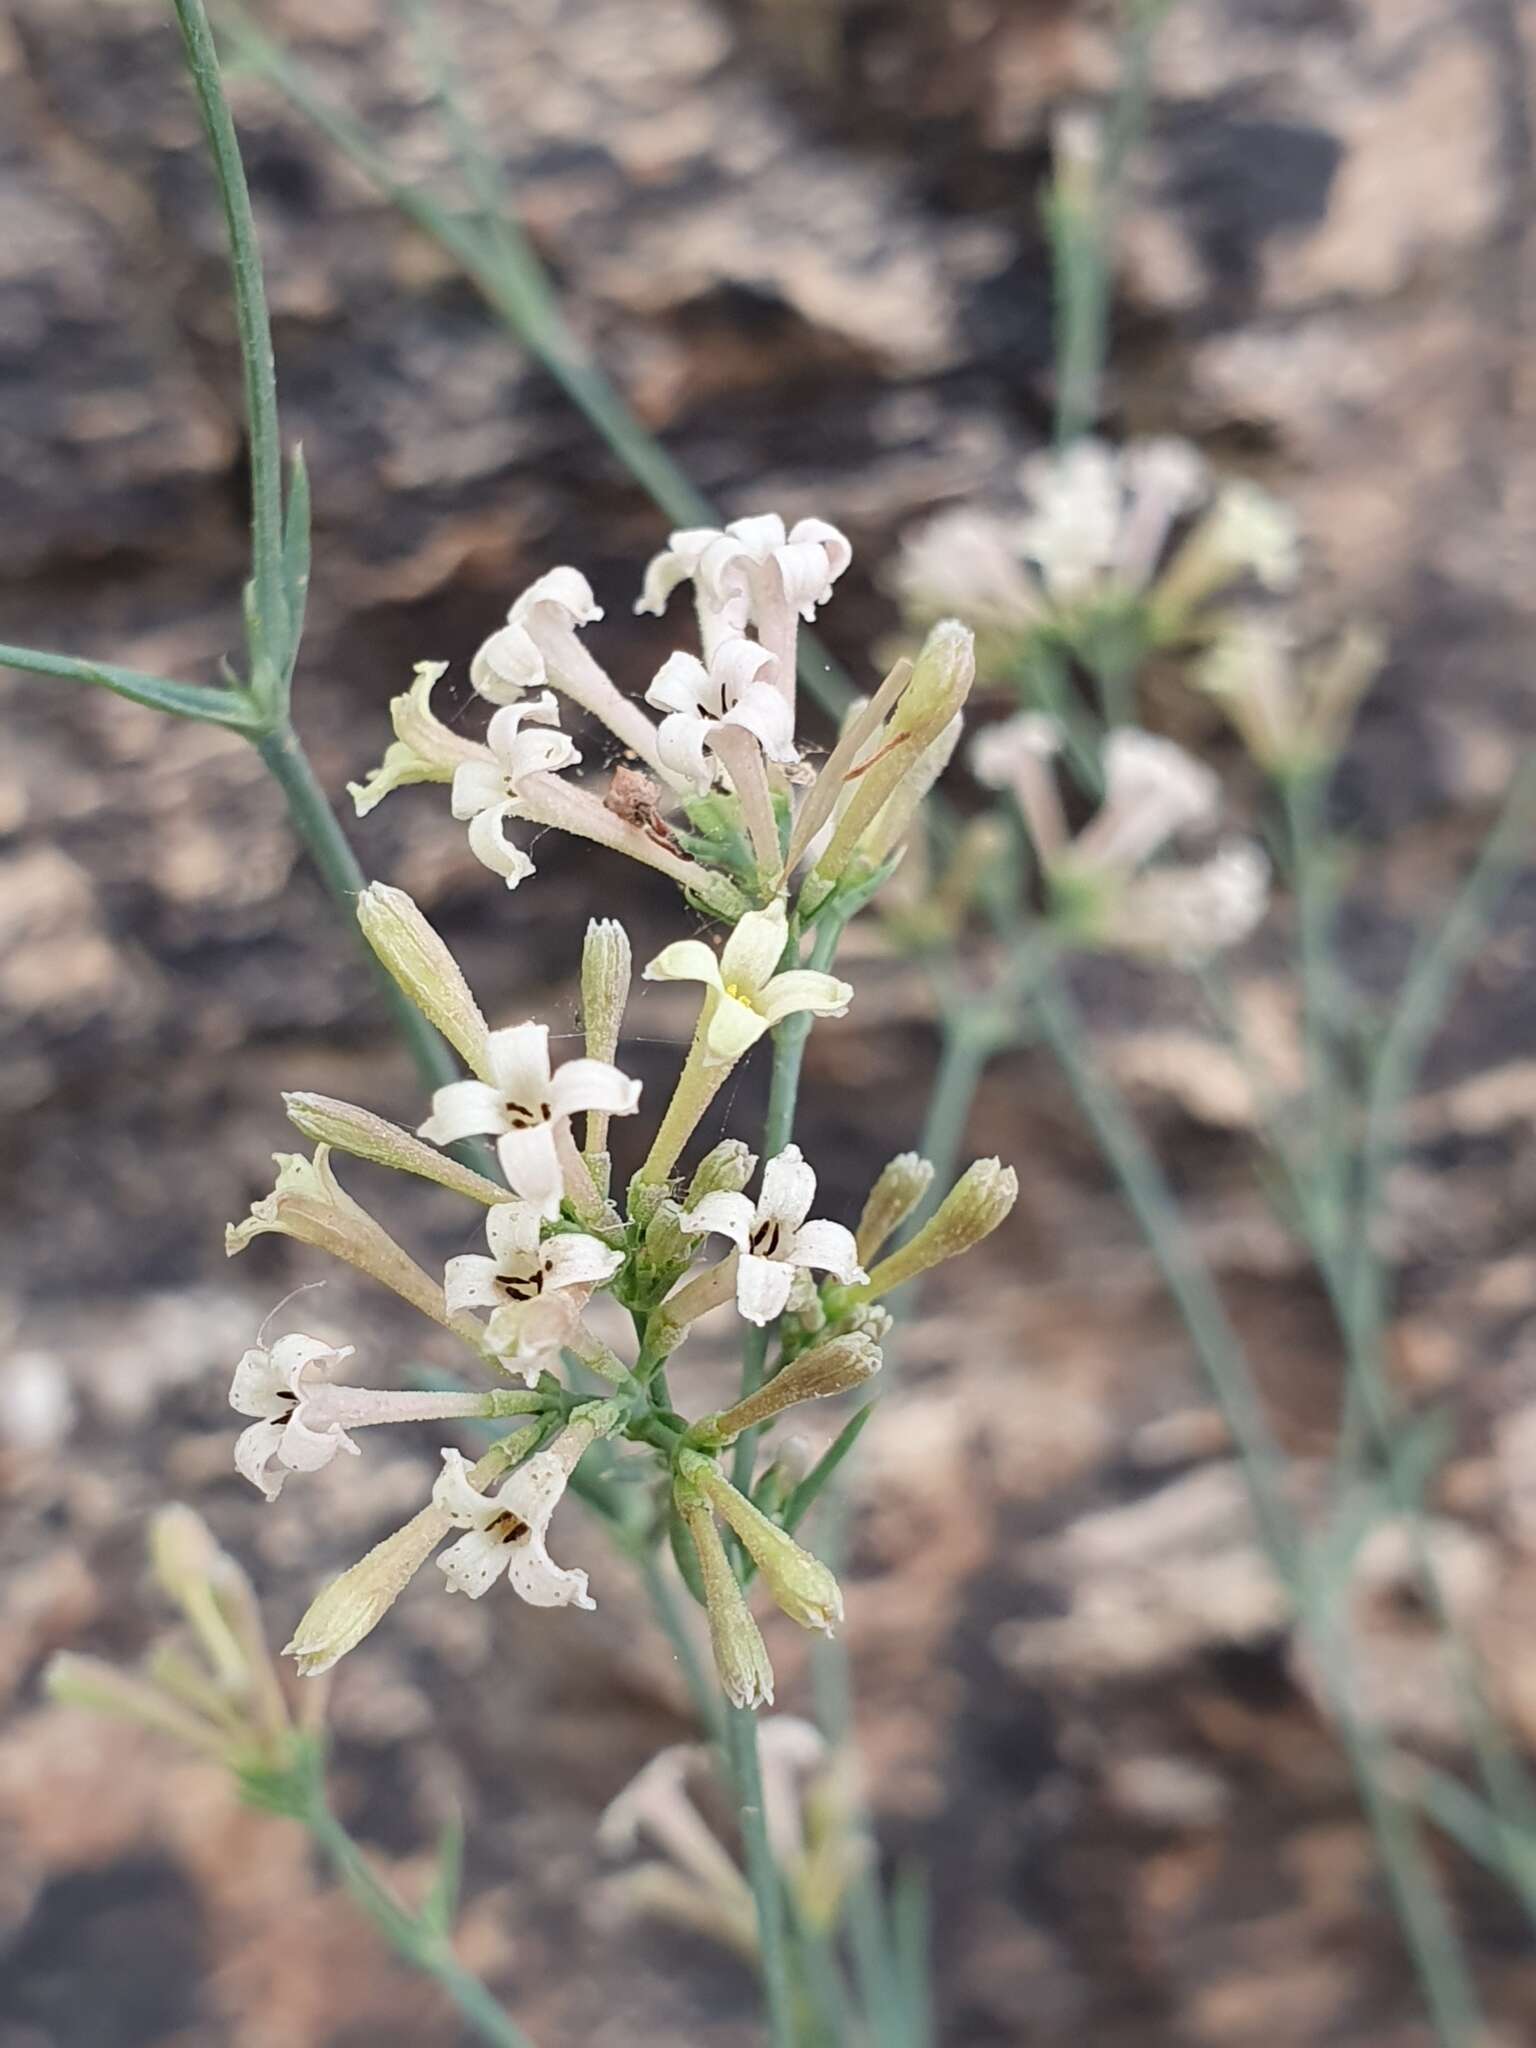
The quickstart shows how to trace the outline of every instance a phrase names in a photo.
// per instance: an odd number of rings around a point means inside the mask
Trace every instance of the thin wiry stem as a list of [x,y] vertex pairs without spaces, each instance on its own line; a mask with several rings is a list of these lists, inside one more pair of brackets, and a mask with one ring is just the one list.
[[227,231],[236,319],[244,381],[251,484],[251,561],[255,611],[265,660],[254,665],[251,683],[254,694],[268,709],[281,710],[291,666],[293,628],[285,579],[281,449],[273,348],[258,241],[238,140],[223,89],[213,36],[202,0],[173,0],[189,71],[207,135]]
[[[256,27],[245,10],[233,2],[223,10],[240,55],[340,150],[398,210],[447,250],[520,342],[535,356],[668,519],[685,526],[716,525],[719,514],[642,423],[563,317],[551,279],[522,227],[500,172],[478,142],[466,149],[468,126],[456,108],[457,94],[451,76],[439,72],[439,91],[448,105],[463,170],[482,207],[493,188],[498,202],[489,222],[454,213],[428,193],[400,179],[366,127],[317,96],[286,52]],[[802,629],[798,641],[798,671],[808,691],[834,716],[843,710],[855,692],[840,666],[816,637]]]

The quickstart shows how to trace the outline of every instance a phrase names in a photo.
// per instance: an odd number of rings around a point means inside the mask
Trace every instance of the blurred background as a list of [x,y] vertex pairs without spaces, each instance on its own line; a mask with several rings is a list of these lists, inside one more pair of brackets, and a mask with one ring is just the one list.
[[[270,1237],[227,1268],[221,1229],[269,1185],[284,1087],[327,1090],[415,1124],[419,1092],[250,747],[85,689],[0,674],[0,1486],[0,2048],[386,2048],[461,2038],[438,1994],[402,1973],[314,1870],[299,1832],[242,1810],[220,1774],[38,1699],[38,1669],[61,1646],[132,1657],[159,1625],[142,1566],[142,1520],[165,1497],[192,1501],[257,1575],[280,1641],[316,1583],[415,1509],[435,1444],[389,1445],[266,1506],[232,1472],[228,1369],[273,1301],[322,1263]],[[995,1065],[975,1111],[971,1148],[1014,1159],[1024,1191],[1008,1230],[928,1292],[853,1469],[847,1580],[860,1735],[884,1845],[932,1869],[941,2037],[951,2043],[1419,2048],[1426,2034],[1346,1775],[1259,1559],[1183,1335],[1052,1065],[1025,1049]],[[1468,859],[1535,720],[1530,691],[1536,468],[1529,341],[1536,25],[1518,0],[1180,0],[1162,29],[1119,239],[1107,430],[1182,434],[1298,508],[1318,607],[1381,621],[1392,643],[1338,791],[1359,860],[1346,915],[1352,966],[1385,989]],[[1050,435],[1052,316],[1039,196],[1055,114],[1100,103],[1117,75],[1111,10],[1053,0],[442,0],[470,94],[574,323],[684,469],[724,510],[827,517],[856,547],[822,629],[857,681],[897,619],[886,581],[901,531],[940,504],[1009,502],[1018,463]],[[152,0],[14,0],[0,24],[0,630],[7,639],[201,679],[235,646],[246,541],[239,383],[217,209],[167,10]],[[314,583],[295,714],[333,794],[383,753],[387,702],[423,658],[463,665],[527,581],[567,560],[592,576],[612,671],[638,689],[675,638],[629,610],[664,520],[453,267],[258,81],[232,83],[268,268],[286,437],[304,441],[315,497]],[[684,1694],[631,1586],[572,1512],[565,1553],[594,1569],[597,1615],[572,1619],[414,1595],[336,1676],[336,1800],[358,1836],[407,1882],[455,1804],[470,1829],[464,1950],[543,2045],[752,2042],[753,1981],[723,1950],[604,1910],[596,1816],[650,1753],[689,1731]],[[1400,1387],[1452,1418],[1441,1505],[1476,1562],[1474,1628],[1515,1734],[1536,1739],[1536,1290],[1530,881],[1517,885],[1431,1065],[1394,1214],[1404,1285],[1391,1339]],[[1081,979],[1102,1051],[1153,1132],[1257,1359],[1287,1446],[1326,1449],[1340,1367],[1319,1285],[1262,1201],[1241,1102],[1177,985],[1099,966]],[[672,931],[673,899],[632,867],[545,839],[537,882],[503,898],[431,792],[398,797],[353,833],[366,871],[411,890],[451,938],[493,1020],[576,1014],[573,977],[586,916],[621,915],[641,948]],[[852,1220],[874,1170],[916,1134],[935,1048],[922,981],[870,943],[860,1025],[814,1035],[802,1126],[830,1214]],[[410,40],[387,0],[262,7],[322,89],[372,122],[410,177],[442,168],[446,150]],[[1358,1618],[1379,1714],[1410,1743],[1450,1752],[1424,1617],[1389,1584]],[[1536,1969],[1517,1909],[1447,1850],[1444,1871],[1509,2042],[1536,2033]],[[402,1370],[436,1359],[378,1298],[331,1276],[311,1320]],[[404,1190],[380,1210],[429,1264],[467,1245],[432,1197]],[[1295,1046],[1294,996],[1261,947],[1240,985],[1273,1047]],[[687,1016],[656,992],[634,1014],[653,1082]],[[805,1706],[804,1659],[776,1633],[782,1704]],[[763,1077],[748,1073],[728,1126],[749,1135]]]

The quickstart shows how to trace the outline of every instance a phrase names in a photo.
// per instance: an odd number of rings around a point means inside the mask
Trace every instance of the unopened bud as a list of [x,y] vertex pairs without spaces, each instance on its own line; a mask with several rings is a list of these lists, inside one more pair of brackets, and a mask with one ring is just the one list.
[[[321,1592],[303,1615],[284,1651],[294,1657],[301,1676],[318,1676],[327,1671],[372,1631],[453,1526],[449,1516],[430,1505],[386,1538]],[[532,1425],[495,1445],[469,1472],[469,1483],[481,1491],[537,1445],[542,1430]]]
[[182,1610],[207,1655],[221,1685],[238,1696],[247,1690],[251,1676],[247,1655],[227,1617],[218,1596],[220,1585],[232,1576],[240,1577],[239,1566],[220,1548],[207,1524],[191,1508],[173,1503],[158,1510],[150,1521],[148,1545],[151,1568],[164,1593]]
[[682,1211],[679,1204],[669,1198],[659,1204],[646,1228],[644,1242],[646,1255],[652,1265],[660,1270],[688,1265],[698,1242],[696,1237],[682,1231],[679,1221]]
[[914,1151],[897,1155],[882,1169],[867,1198],[855,1233],[859,1264],[866,1268],[893,1234],[921,1204],[931,1184],[934,1172],[932,1163]]
[[898,785],[877,814],[858,848],[858,855],[871,871],[881,866],[903,844],[921,806],[952,759],[962,733],[964,721],[958,712],[925,748],[906,777]]
[[897,1251],[872,1269],[866,1282],[849,1292],[853,1302],[873,1300],[935,1266],[966,1251],[992,1233],[1010,1213],[1018,1197],[1017,1173],[994,1158],[975,1162],[951,1190],[932,1217]]
[[612,1064],[617,1054],[632,978],[632,956],[630,942],[623,926],[613,918],[589,921],[581,961],[581,1001],[587,1056]]
[[228,1734],[181,1704],[157,1685],[96,1657],[64,1652],[52,1656],[42,1677],[46,1693],[58,1703],[154,1729],[204,1754],[224,1755]]
[[488,1081],[487,1048],[488,1028],[461,971],[444,941],[406,892],[373,882],[359,896],[357,917],[365,939],[383,967],[417,1009],[443,1034],[474,1074]]
[[283,1096],[287,1117],[307,1139],[393,1169],[409,1172],[491,1207],[507,1201],[507,1188],[463,1166],[439,1150],[420,1141],[413,1134],[366,1109],[326,1095],[293,1091]]
[[744,1400],[696,1425],[701,1439],[721,1444],[733,1441],[743,1430],[756,1427],[790,1407],[806,1401],[838,1395],[865,1382],[881,1369],[882,1359],[879,1349],[863,1335],[849,1334],[829,1339],[800,1355]]
[[813,875],[822,888],[840,879],[885,805],[910,776],[921,778],[923,758],[961,710],[975,677],[974,635],[956,620],[945,620],[931,628],[909,679],[887,722],[874,739],[862,766],[850,768],[846,781],[854,788],[827,848],[817,863]]
[[753,1560],[779,1607],[800,1626],[828,1633],[843,1617],[842,1593],[832,1572],[757,1508],[720,1473],[710,1458],[686,1449],[679,1454],[678,1470],[726,1521]]
[[675,1490],[675,1503],[696,1551],[713,1652],[722,1687],[733,1706],[751,1710],[774,1702],[773,1673],[763,1638],[729,1562],[710,1508],[697,1489],[680,1481]]
[[727,1139],[715,1146],[700,1163],[691,1182],[683,1208],[693,1210],[706,1195],[719,1192],[739,1193],[745,1190],[756,1170],[757,1156],[740,1139]]

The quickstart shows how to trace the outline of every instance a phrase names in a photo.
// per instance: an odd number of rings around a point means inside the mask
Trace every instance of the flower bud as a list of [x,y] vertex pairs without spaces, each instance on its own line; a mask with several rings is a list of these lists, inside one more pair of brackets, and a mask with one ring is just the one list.
[[683,1212],[679,1204],[669,1198],[657,1206],[645,1230],[644,1244],[646,1255],[652,1266],[662,1272],[689,1264],[698,1240],[680,1229],[679,1220]]
[[763,1638],[728,1560],[711,1511],[695,1487],[680,1482],[675,1491],[676,1506],[696,1550],[713,1652],[723,1690],[734,1707],[751,1710],[774,1702],[773,1673]]
[[221,1550],[207,1525],[191,1508],[173,1503],[158,1510],[150,1521],[148,1544],[151,1568],[162,1590],[182,1610],[209,1659],[221,1685],[238,1696],[247,1692],[251,1676],[247,1656],[224,1612],[218,1594],[219,1582],[233,1575],[242,1576],[234,1560]]
[[850,768],[845,781],[854,788],[830,841],[813,872],[819,893],[840,879],[880,812],[907,779],[921,776],[923,758],[961,710],[975,677],[974,635],[956,620],[945,620],[931,629],[910,677],[887,722],[874,737],[862,765]]
[[802,1402],[840,1394],[870,1379],[882,1367],[881,1351],[864,1335],[848,1334],[832,1338],[803,1353],[747,1398],[695,1425],[701,1439],[721,1444],[730,1442],[744,1430],[756,1427],[787,1408]]
[[461,1165],[438,1149],[427,1145],[402,1128],[361,1107],[320,1094],[292,1091],[283,1095],[287,1117],[307,1139],[396,1170],[411,1172],[490,1207],[507,1201],[507,1188]]
[[975,1162],[955,1185],[935,1213],[904,1246],[874,1267],[864,1284],[849,1291],[849,1300],[856,1303],[873,1300],[937,1265],[964,1252],[985,1238],[1005,1220],[1016,1202],[1018,1189],[1017,1173],[993,1158]]
[[757,1156],[740,1139],[727,1139],[715,1146],[700,1163],[690,1184],[683,1209],[693,1210],[706,1195],[719,1192],[739,1193],[744,1191],[756,1170]]
[[857,1227],[856,1238],[859,1264],[865,1268],[899,1227],[919,1208],[933,1180],[933,1164],[913,1151],[895,1156],[882,1170],[868,1195]]
[[476,1076],[488,1081],[487,1050],[488,1028],[463,975],[446,944],[406,892],[373,882],[359,896],[357,917],[365,939],[381,964],[415,1007],[441,1032]]
[[227,1741],[226,1733],[177,1701],[155,1684],[92,1656],[63,1652],[55,1654],[44,1669],[43,1682],[48,1696],[59,1703],[116,1719],[128,1720],[171,1737],[203,1754],[224,1755]]
[[[318,1676],[330,1669],[370,1633],[454,1525],[446,1513],[430,1505],[381,1542],[322,1591],[306,1610],[284,1651],[295,1658],[301,1676]],[[532,1425],[497,1443],[472,1469],[468,1480],[482,1490],[536,1446],[542,1430]]]
[[678,1456],[678,1473],[701,1493],[728,1524],[752,1558],[779,1607],[799,1626],[829,1633],[843,1615],[842,1596],[835,1577],[829,1569],[768,1518],[718,1471],[711,1459],[685,1448]]
[[616,919],[589,920],[583,949],[581,968],[581,997],[587,1056],[610,1064],[616,1059],[632,978],[632,952],[625,929]]

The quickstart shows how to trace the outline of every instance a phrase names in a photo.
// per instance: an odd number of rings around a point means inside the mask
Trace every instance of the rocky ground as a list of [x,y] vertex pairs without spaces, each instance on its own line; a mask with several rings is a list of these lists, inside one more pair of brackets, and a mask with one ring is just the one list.
[[[38,1702],[38,1669],[63,1644],[131,1656],[157,1625],[138,1556],[144,1512],[167,1495],[194,1501],[257,1573],[282,1631],[315,1583],[417,1504],[429,1454],[383,1450],[266,1508],[229,1470],[228,1364],[276,1296],[314,1270],[269,1239],[226,1268],[219,1228],[264,1187],[283,1085],[329,1089],[410,1119],[415,1091],[248,749],[66,685],[0,676],[0,1099],[4,1105],[0,1592],[0,2043],[5,2048],[384,2048],[459,2038],[437,1997],[394,1970],[281,1825],[240,1811],[217,1775]],[[1020,1163],[1024,1196],[989,1262],[934,1287],[858,1463],[848,1580],[862,1735],[886,1844],[933,1869],[944,2040],[960,2043],[1416,2048],[1427,2039],[1339,1757],[1251,1541],[1226,1443],[1152,1269],[1047,1058],[1022,1050],[988,1078],[972,1137]],[[1352,967],[1381,996],[1473,849],[1529,735],[1535,470],[1524,312],[1532,279],[1531,22],[1514,0],[1182,0],[1158,46],[1151,127],[1124,224],[1113,424],[1188,434],[1297,502],[1311,534],[1317,609],[1381,618],[1393,650],[1344,775],[1340,814],[1361,850],[1348,915]],[[456,0],[442,11],[469,60],[473,96],[581,329],[688,472],[729,510],[815,511],[847,528],[859,553],[826,629],[856,674],[893,616],[879,570],[902,526],[938,501],[995,495],[1048,428],[1050,327],[1036,200],[1050,109],[1106,90],[1112,47],[1096,10],[1058,3]],[[0,32],[0,435],[4,636],[199,678],[234,641],[243,544],[238,394],[217,222],[171,32],[154,0],[17,0]],[[313,609],[298,714],[331,789],[379,756],[386,700],[420,657],[462,662],[526,580],[565,559],[593,574],[616,666],[638,679],[665,641],[627,622],[633,581],[663,522],[449,266],[250,81],[237,96],[269,266],[287,434],[306,443],[317,510]],[[604,1919],[594,1819],[632,1769],[687,1726],[675,1673],[641,1626],[638,1596],[586,1539],[601,1608],[578,1622],[416,1595],[337,1678],[337,1801],[406,1885],[455,1801],[472,1836],[464,1947],[544,2045],[751,2041],[750,1983],[705,1943]],[[1531,879],[1519,883],[1431,1068],[1391,1210],[1403,1286],[1391,1347],[1403,1388],[1452,1424],[1435,1537],[1513,1730],[1536,1741],[1532,1067]],[[1302,1460],[1327,1450],[1340,1369],[1320,1292],[1256,1186],[1244,1094],[1181,993],[1141,973],[1095,971],[1082,984],[1104,1049],[1158,1139],[1258,1359],[1279,1429]],[[397,797],[357,834],[365,865],[429,902],[495,1011],[569,1013],[585,915],[618,911],[646,938],[667,930],[666,895],[546,841],[537,885],[495,902],[440,803]],[[881,1158],[912,1137],[934,1045],[912,977],[872,957],[865,1023],[815,1036],[805,1126],[832,1214],[851,1215]],[[420,176],[446,152],[406,37],[380,0],[261,10]],[[1357,1602],[1376,1710],[1411,1742],[1453,1758],[1441,1672],[1389,1556]],[[1448,1851],[1444,1864],[1507,2040],[1527,2038],[1536,2006],[1527,1927],[1506,1899]],[[1245,970],[1243,1002],[1283,1066],[1297,1035],[1278,939]],[[401,1332],[376,1303],[333,1281],[324,1312],[376,1356],[400,1357]],[[463,1248],[463,1224],[432,1198],[389,1212],[426,1255]],[[684,1027],[656,993],[637,1028],[663,1041]],[[796,1644],[778,1640],[788,1705],[806,1700]]]

